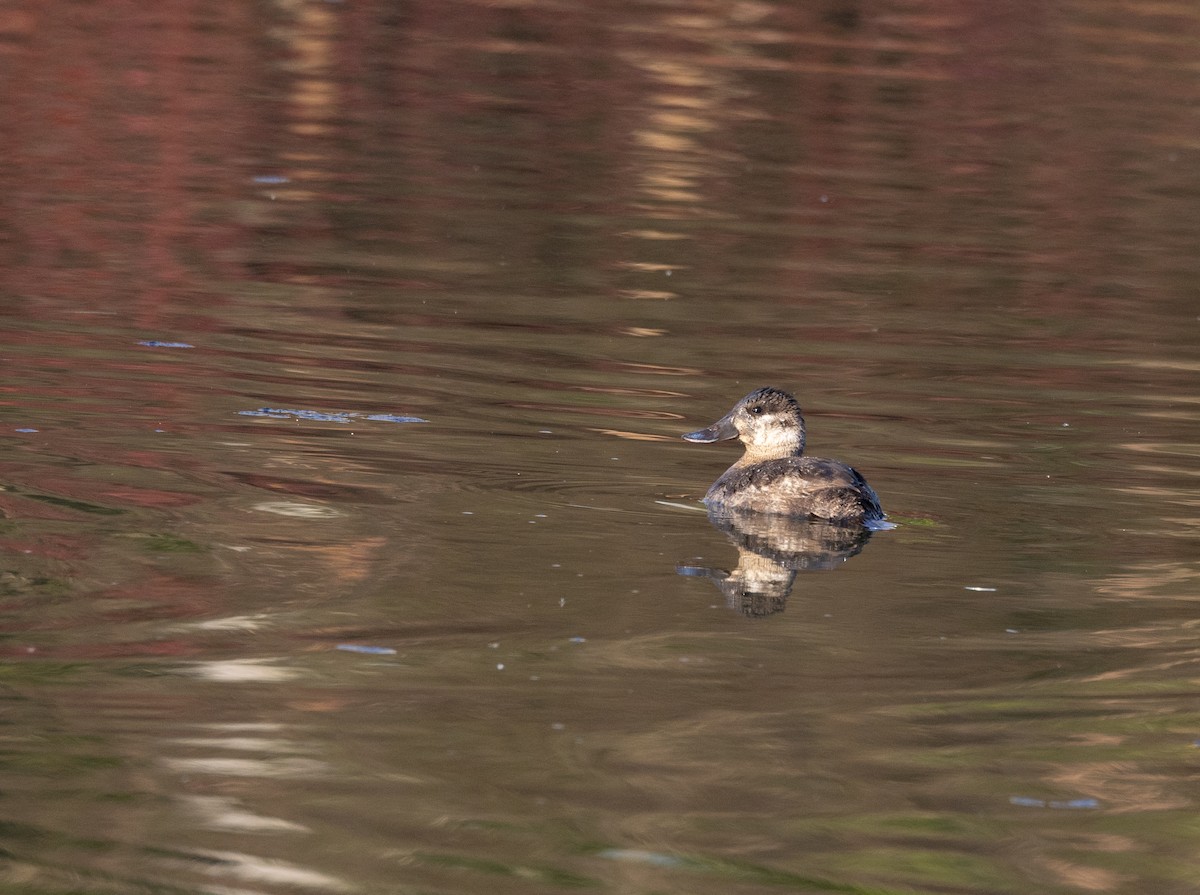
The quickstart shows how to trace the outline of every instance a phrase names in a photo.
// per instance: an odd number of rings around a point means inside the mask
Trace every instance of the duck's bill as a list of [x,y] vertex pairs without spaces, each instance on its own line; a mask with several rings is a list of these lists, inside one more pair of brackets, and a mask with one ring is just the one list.
[[728,418],[724,418],[710,427],[683,435],[684,440],[694,443],[712,443],[737,438],[739,433],[732,423]]

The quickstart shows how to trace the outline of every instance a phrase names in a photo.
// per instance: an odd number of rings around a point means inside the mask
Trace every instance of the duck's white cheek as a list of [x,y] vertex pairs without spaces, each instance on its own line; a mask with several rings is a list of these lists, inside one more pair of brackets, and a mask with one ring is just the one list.
[[776,419],[768,419],[760,432],[756,433],[755,443],[759,446],[770,449],[777,448],[787,448],[793,445],[796,440],[795,433]]

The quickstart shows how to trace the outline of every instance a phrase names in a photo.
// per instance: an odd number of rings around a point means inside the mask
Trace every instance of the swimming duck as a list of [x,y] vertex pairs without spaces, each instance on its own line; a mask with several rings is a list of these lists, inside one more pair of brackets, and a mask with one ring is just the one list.
[[710,443],[737,438],[745,445],[745,454],[714,482],[704,499],[710,510],[766,513],[796,517],[813,517],[843,524],[874,525],[886,519],[875,492],[855,469],[838,461],[803,456],[806,434],[802,410],[792,394],[769,387],[755,390],[737,403],[730,412],[710,427],[681,436],[691,443]]

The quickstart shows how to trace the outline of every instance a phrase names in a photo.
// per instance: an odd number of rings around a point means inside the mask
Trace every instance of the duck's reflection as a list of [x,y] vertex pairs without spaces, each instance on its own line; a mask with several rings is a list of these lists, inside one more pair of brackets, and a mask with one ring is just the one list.
[[834,569],[861,551],[871,536],[871,530],[858,525],[840,525],[821,520],[803,519],[756,513],[719,512],[709,509],[710,522],[729,537],[738,550],[738,565],[732,570],[684,564],[677,565],[677,572],[682,575],[709,578],[725,596],[728,607],[748,616],[759,617],[781,612],[786,605],[797,571]]

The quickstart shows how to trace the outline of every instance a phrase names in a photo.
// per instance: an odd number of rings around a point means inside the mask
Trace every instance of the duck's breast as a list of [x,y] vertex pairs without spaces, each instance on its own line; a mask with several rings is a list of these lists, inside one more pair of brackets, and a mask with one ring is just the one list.
[[837,461],[810,457],[789,457],[741,467],[734,466],[718,479],[705,497],[709,505],[731,509],[795,516],[811,516],[834,520],[861,520],[874,516],[883,517],[877,497],[861,475],[851,467]]

